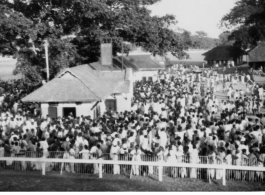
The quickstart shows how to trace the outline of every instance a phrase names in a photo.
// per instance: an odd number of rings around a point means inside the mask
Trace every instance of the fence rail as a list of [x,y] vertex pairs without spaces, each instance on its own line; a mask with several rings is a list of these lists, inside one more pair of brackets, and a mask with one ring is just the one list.
[[46,171],[47,164],[54,163],[61,163],[61,172],[63,169],[64,165],[69,163],[71,167],[75,164],[93,164],[97,169],[97,174],[99,174],[99,178],[103,178],[103,166],[108,165],[112,165],[114,169],[114,172],[118,170],[122,166],[126,166],[131,169],[130,174],[133,172],[135,173],[140,166],[146,166],[156,168],[159,182],[163,180],[163,174],[164,176],[163,170],[168,169],[173,173],[177,171],[183,171],[188,169],[192,172],[198,169],[206,169],[207,179],[211,180],[211,173],[213,170],[221,176],[219,179],[223,179],[222,180],[223,185],[226,185],[227,176],[231,174],[230,170],[237,171],[250,171],[250,173],[257,173],[264,174],[265,170],[265,167],[243,166],[234,166],[222,164],[204,164],[182,163],[170,162],[158,161],[154,162],[140,161],[125,161],[113,160],[91,159],[68,159],[50,158],[46,158],[45,156],[40,158],[10,157],[0,157],[0,162],[7,161],[5,162],[12,161],[24,163],[28,162],[31,163],[39,163],[41,166],[42,175],[45,175]]

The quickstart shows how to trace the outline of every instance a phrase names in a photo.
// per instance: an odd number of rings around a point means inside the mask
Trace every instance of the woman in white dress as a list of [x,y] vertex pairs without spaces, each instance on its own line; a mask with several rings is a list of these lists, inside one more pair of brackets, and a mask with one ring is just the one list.
[[[227,154],[224,159],[226,163],[226,165],[227,165],[231,166],[232,164],[232,159],[231,150],[227,150]],[[227,179],[228,179],[232,177],[232,172],[229,170],[228,169],[226,173]]]
[[[226,156],[224,148],[220,148],[220,151],[216,157],[217,159],[217,164],[222,165],[224,162],[224,157]],[[216,172],[216,179],[221,179],[222,177],[222,169],[217,169]]]
[[[63,169],[65,165],[65,170],[66,172],[70,172],[70,168],[68,163],[62,163],[61,166],[61,172]],[[69,159],[69,149],[65,151],[63,155],[63,159]]]
[[[176,152],[172,146],[172,144],[169,148],[167,156],[167,162],[172,163],[177,163]],[[170,172],[170,176],[172,176],[174,178],[178,177],[177,176],[177,171],[176,167],[171,167]]]
[[[183,151],[183,147],[178,146],[176,154],[177,159],[177,163],[183,163],[183,155],[184,155]],[[178,168],[179,174],[181,177],[182,178],[184,178],[186,175],[186,168],[180,167],[182,168]]]
[[[97,145],[93,145],[90,150],[90,156],[92,160],[97,160],[98,156],[98,149]],[[93,173],[95,174],[98,174],[99,172],[99,170],[98,163],[94,163],[93,166],[93,171],[94,169]],[[110,156],[113,161],[114,156],[113,158],[113,147],[112,145],[110,152]]]
[[[208,156],[208,160],[207,164],[217,164],[216,161],[216,154],[215,152],[211,150]],[[208,169],[208,175],[210,178],[211,179],[215,179],[215,169]]]
[[[190,163],[195,164],[199,164],[200,161],[198,153],[199,152],[197,148],[196,149],[196,145],[194,145],[193,148],[192,152],[190,154]],[[195,178],[196,180],[197,176],[197,168],[191,168],[190,171],[191,169],[190,174],[190,178]]]
[[[239,150],[236,150],[235,159],[235,165],[237,166],[241,166],[241,154]],[[235,172],[235,176],[236,180],[241,180],[241,171],[240,170],[236,170]]]
[[[75,159],[75,149],[74,151],[73,146],[71,143],[69,153],[69,159]],[[74,167],[74,163],[70,163],[70,172],[75,173]]]
[[[141,161],[141,159],[142,151],[140,150],[138,145],[134,147],[136,148],[129,153],[132,155],[132,161],[139,161],[137,162]],[[132,173],[135,175],[140,175],[140,166],[138,165],[133,165],[132,168]]]

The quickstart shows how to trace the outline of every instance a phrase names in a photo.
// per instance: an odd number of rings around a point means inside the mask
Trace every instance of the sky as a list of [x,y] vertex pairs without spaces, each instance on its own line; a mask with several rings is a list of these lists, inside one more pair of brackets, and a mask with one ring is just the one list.
[[223,16],[229,12],[235,5],[236,0],[162,0],[148,8],[152,11],[152,15],[156,15],[161,16],[168,14],[175,15],[177,22],[178,20],[177,27],[182,28],[189,31],[193,34],[197,31],[203,31],[207,33],[209,37],[216,38],[222,33],[225,29],[220,28],[220,22]]

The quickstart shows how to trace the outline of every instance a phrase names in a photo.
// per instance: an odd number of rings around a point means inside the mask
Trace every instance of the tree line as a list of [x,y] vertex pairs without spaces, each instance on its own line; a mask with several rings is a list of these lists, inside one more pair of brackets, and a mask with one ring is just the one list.
[[[239,0],[231,12],[224,16],[222,20],[222,26],[226,26],[230,31],[222,33],[217,40],[210,37],[204,31],[197,31],[194,36],[189,32],[177,33],[167,27],[178,23],[173,15],[168,15],[160,17],[156,16],[151,16],[151,12],[147,7],[160,1],[161,0],[44,0],[0,0],[0,52],[4,55],[12,55],[18,60],[14,74],[22,73],[25,82],[34,85],[39,85],[41,81],[45,78],[44,40],[48,40],[49,44],[50,78],[53,78],[64,68],[92,62],[98,61],[100,57],[100,43],[110,37],[114,37],[119,38],[136,46],[141,47],[154,55],[159,55],[163,56],[169,52],[178,58],[182,58],[186,56],[185,50],[189,48],[205,49],[209,49],[219,45],[234,45],[244,48],[256,45],[258,41],[264,39],[265,29],[264,25],[265,11],[265,0]],[[115,56],[121,49],[123,45],[127,54],[131,49],[127,44],[123,44],[118,38],[113,41],[113,55]]]
[[[160,17],[150,15],[151,11],[146,8],[160,0],[57,0],[0,0],[0,52],[5,55],[14,55],[18,60],[14,74],[23,73],[25,81],[34,85],[38,85],[45,76],[45,68],[44,51],[43,42],[47,39],[49,43],[49,52],[50,70],[51,78],[55,77],[58,72],[65,68],[96,61],[100,59],[100,43],[110,37],[121,38],[113,40],[113,56],[121,51],[122,46],[121,37],[124,42],[129,42],[150,52],[154,55],[163,55],[170,52],[177,57],[181,57],[186,55],[184,51],[188,48],[188,44],[178,35],[166,27],[176,23],[175,17],[171,15]],[[124,44],[125,52],[130,51]]]
[[250,49],[256,46],[259,41],[265,41],[265,0],[238,0],[236,3],[234,8],[222,18],[221,23],[221,27],[227,28],[228,41],[232,42],[235,46],[245,49],[249,48]]

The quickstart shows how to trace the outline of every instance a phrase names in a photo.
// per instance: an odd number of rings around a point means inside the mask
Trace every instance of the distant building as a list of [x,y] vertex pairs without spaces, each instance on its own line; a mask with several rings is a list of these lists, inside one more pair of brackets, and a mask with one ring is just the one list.
[[203,54],[205,56],[204,60],[208,62],[206,63],[210,65],[214,65],[217,63],[220,65],[229,65],[227,64],[233,65],[237,65],[243,62],[243,56],[245,53],[244,51],[237,47],[231,46],[219,46],[217,47],[216,47]]
[[257,46],[249,51],[248,50],[248,55],[247,59],[249,66],[250,67],[254,69],[260,69],[261,66],[263,70],[264,73],[265,71],[265,42],[259,42]]
[[126,68],[130,68],[133,70],[132,75],[132,80],[133,82],[137,81],[146,80],[153,80],[153,81],[157,80],[159,70],[163,70],[166,68],[151,58],[151,54],[149,53],[134,53],[132,54],[126,55],[113,57],[113,66],[102,66],[101,67],[100,62],[95,62],[90,64],[90,67],[95,70],[102,71],[106,71],[106,70],[110,71],[114,71],[121,70]]
[[[141,55],[134,55],[124,56],[123,58],[124,66],[128,68],[132,68],[133,70],[133,81],[149,80],[153,80],[154,81],[158,79],[158,74],[159,70],[161,70],[166,69],[158,63],[152,59],[150,54],[143,54]],[[121,62],[122,60],[122,56],[119,56],[118,58]]]
[[24,102],[36,102],[41,103],[42,116],[45,117],[48,115],[52,118],[61,117],[66,117],[71,113],[75,116],[90,116],[92,119],[97,118],[110,109],[114,111],[122,112],[126,110],[131,111],[131,102],[133,94],[132,69],[128,68],[125,70],[107,71],[109,70],[102,71],[94,70],[88,65],[82,65],[67,69],[60,74],[55,78],[21,100]]

